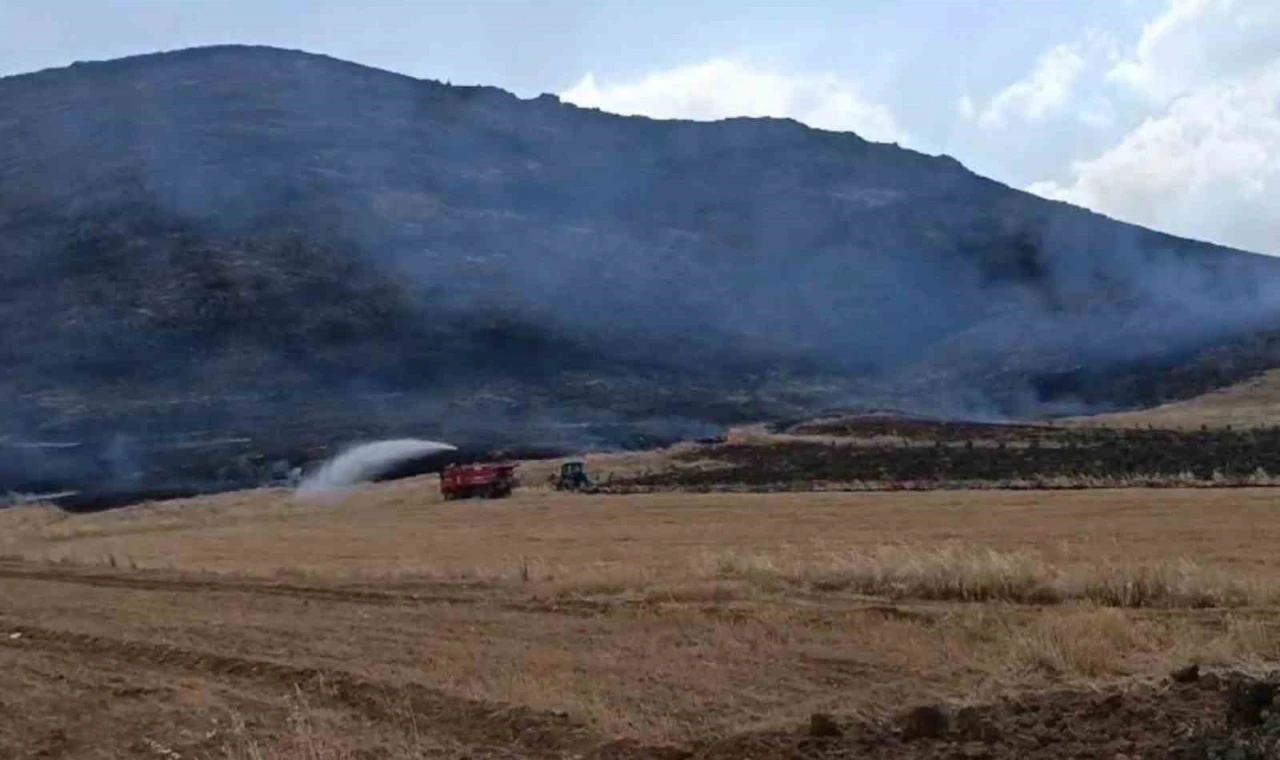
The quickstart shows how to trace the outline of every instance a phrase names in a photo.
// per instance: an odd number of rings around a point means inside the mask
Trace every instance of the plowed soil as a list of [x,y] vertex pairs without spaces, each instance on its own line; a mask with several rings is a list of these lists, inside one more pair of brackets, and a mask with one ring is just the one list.
[[736,737],[699,755],[703,757],[897,758],[1204,758],[1216,757],[1269,758],[1280,756],[1280,721],[1266,713],[1278,683],[1233,673],[1221,675],[1205,673],[1203,682],[1107,691],[1064,691],[1033,695],[952,711],[932,705],[905,711],[897,721],[871,725],[829,726],[827,732],[839,736],[820,736],[821,732]]

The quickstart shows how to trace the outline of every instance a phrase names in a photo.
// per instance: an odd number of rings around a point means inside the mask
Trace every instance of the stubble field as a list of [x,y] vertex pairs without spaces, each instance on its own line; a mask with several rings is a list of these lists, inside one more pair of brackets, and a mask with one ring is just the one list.
[[[1269,489],[1025,491],[887,493],[566,495],[529,487],[508,500],[443,503],[434,476],[358,488],[341,499],[306,503],[283,491],[256,491],[75,517],[41,506],[0,511],[0,757],[336,758],[375,757],[711,757],[1104,756],[1160,756],[1231,731],[1232,680],[1265,675],[1280,658],[1280,501]],[[1193,685],[1176,700],[1165,676],[1191,662],[1237,674]],[[939,706],[952,717],[945,731],[918,730],[902,714],[922,705]],[[1099,703],[1117,695],[1134,714],[1120,723],[1096,720]],[[831,715],[843,737],[809,737],[812,715]]]

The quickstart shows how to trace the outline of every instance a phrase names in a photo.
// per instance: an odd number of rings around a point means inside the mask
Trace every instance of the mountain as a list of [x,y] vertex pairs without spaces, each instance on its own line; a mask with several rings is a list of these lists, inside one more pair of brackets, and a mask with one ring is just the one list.
[[307,53],[222,45],[87,64],[0,79],[0,303],[1,486],[229,484],[260,476],[272,460],[304,460],[345,439],[418,433],[475,446],[578,447],[699,434],[726,423],[866,404],[968,416],[1018,416],[1153,404],[1257,373],[1279,359],[1278,260],[1153,232],[1021,192],[974,174],[956,161],[776,119],[732,119],[709,123],[622,117],[570,106],[549,95],[523,100],[503,91],[420,80]]

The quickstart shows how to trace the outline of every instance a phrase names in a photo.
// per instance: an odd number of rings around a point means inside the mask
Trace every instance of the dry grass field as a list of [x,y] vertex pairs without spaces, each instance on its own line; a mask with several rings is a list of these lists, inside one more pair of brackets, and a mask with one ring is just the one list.
[[[333,500],[305,502],[284,491],[255,491],[78,516],[39,506],[0,512],[0,757],[319,758],[500,757],[792,757],[798,751],[789,737],[815,713],[831,714],[840,724],[871,726],[917,704],[974,705],[1068,689],[1152,689],[1170,670],[1188,663],[1261,671],[1280,660],[1280,506],[1275,490],[746,494],[565,495],[531,487],[504,501],[443,502],[429,477],[361,487]],[[872,756],[914,756],[919,748],[877,742]]]
[[1077,418],[1067,421],[1071,424],[1110,427],[1152,427],[1170,429],[1197,429],[1202,426],[1215,427],[1232,426],[1243,429],[1280,424],[1280,370],[1273,370],[1241,383],[1210,392],[1192,399],[1167,404],[1151,409]]

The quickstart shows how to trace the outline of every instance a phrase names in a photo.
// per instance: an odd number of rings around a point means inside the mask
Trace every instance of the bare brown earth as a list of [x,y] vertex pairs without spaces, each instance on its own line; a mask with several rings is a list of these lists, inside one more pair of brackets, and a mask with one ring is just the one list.
[[[329,502],[302,502],[285,492],[257,491],[75,517],[37,506],[0,514],[0,757],[383,758],[434,757],[1062,757],[1167,756],[1217,741],[1265,743],[1272,727],[1263,717],[1228,731],[1229,707],[1240,700],[1228,682],[1171,686],[1164,676],[1187,663],[1262,677],[1280,658],[1280,509],[1271,490],[761,494],[572,496],[531,487],[504,501],[442,503],[433,477],[364,487]],[[919,705],[940,705],[948,717],[942,736],[914,736],[902,714]],[[842,737],[809,737],[812,715],[830,715]]]

